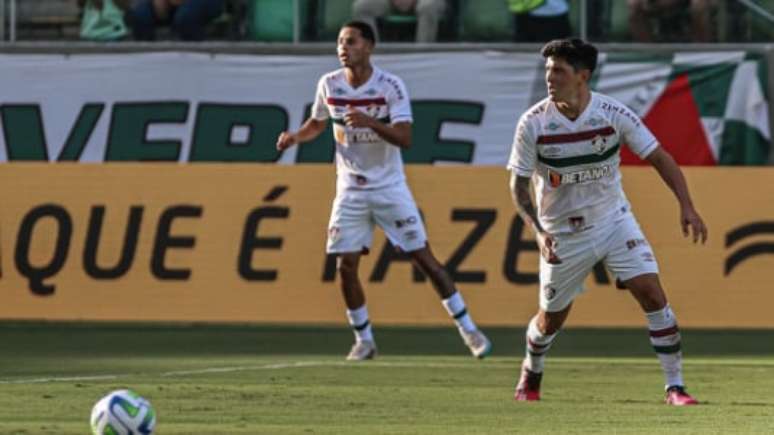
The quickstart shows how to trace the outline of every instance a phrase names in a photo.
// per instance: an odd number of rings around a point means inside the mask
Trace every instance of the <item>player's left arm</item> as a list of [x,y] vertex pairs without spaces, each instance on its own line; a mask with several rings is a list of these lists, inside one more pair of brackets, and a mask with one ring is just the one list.
[[409,122],[398,122],[391,124],[386,124],[373,117],[348,105],[344,119],[347,126],[358,128],[369,128],[386,141],[403,149],[407,149],[411,146],[412,138],[412,124]]
[[657,171],[663,180],[676,196],[680,206],[680,218],[683,235],[687,237],[692,234],[694,243],[700,240],[705,244],[708,234],[708,230],[703,220],[694,207],[684,175],[671,155],[660,146],[656,148],[645,157],[645,158]]

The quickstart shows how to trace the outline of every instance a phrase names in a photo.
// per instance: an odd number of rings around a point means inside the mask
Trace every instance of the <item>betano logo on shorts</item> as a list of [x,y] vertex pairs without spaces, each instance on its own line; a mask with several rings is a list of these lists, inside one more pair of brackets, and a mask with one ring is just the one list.
[[611,176],[613,172],[612,165],[606,165],[602,166],[580,170],[566,173],[562,173],[549,169],[548,173],[550,185],[555,188],[561,185],[570,184],[584,183],[598,180],[602,178]]

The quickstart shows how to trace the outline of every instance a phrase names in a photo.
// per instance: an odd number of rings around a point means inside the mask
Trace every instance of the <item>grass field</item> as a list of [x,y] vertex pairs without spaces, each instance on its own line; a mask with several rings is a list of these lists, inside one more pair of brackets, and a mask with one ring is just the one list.
[[377,328],[380,358],[360,364],[342,361],[352,338],[345,328],[315,327],[128,325],[45,323],[0,323],[0,434],[88,434],[88,418],[92,404],[110,390],[128,386],[151,400],[159,416],[157,434],[446,434],[567,433],[694,433],[699,434],[774,433],[774,331],[683,331],[686,374],[690,391],[704,403],[700,407],[674,408],[662,405],[663,388],[660,369],[643,330],[564,330],[548,358],[541,403],[513,403],[512,391],[522,350],[522,330],[487,328],[496,347],[492,358],[479,362],[468,356],[453,328]]

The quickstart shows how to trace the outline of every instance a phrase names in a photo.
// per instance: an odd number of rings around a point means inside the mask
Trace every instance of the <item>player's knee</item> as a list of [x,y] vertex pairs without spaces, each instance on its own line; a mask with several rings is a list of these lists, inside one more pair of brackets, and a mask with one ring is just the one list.
[[659,310],[663,308],[666,304],[666,298],[663,292],[658,289],[650,289],[640,294],[639,300],[644,309],[649,312]]
[[552,316],[548,313],[543,314],[545,315],[538,316],[537,327],[541,334],[546,335],[551,335],[557,333],[561,329],[562,325],[562,320],[554,316]]
[[338,258],[337,265],[337,271],[340,276],[347,277],[357,274],[357,269],[358,265],[356,260],[345,256],[343,256]]

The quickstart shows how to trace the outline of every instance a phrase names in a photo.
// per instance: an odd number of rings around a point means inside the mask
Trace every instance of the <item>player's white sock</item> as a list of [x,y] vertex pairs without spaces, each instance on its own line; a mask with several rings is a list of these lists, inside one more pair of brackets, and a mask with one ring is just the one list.
[[554,339],[559,332],[549,335],[541,333],[537,325],[537,318],[535,315],[531,320],[528,326],[526,334],[526,356],[524,362],[527,369],[536,373],[542,373],[544,368],[545,355],[550,348]]
[[453,319],[458,328],[468,332],[477,330],[477,328],[467,311],[465,303],[459,291],[456,291],[453,295],[446,299],[442,300],[442,304]]
[[346,310],[347,317],[355,335],[356,341],[374,341],[370,322],[366,305],[364,305],[354,310]]
[[681,339],[676,319],[668,303],[663,309],[657,311],[646,313],[650,336],[650,341],[660,361],[664,373],[667,386],[678,385],[683,385],[682,367]]

